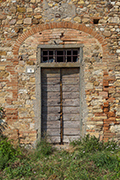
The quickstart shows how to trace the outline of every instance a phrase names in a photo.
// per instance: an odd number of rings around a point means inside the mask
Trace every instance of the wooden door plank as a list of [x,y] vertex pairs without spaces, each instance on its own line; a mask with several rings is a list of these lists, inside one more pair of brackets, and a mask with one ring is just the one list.
[[63,92],[63,99],[72,99],[79,98],[80,97],[79,92]]
[[45,106],[53,106],[51,107],[55,106],[59,106],[60,104],[60,98],[56,98],[58,99],[43,99],[42,105]]
[[47,78],[42,78],[42,84],[59,84],[60,82],[60,78],[58,77],[54,78],[54,77],[51,78],[47,77],[49,78],[45,77]]
[[44,122],[44,120],[42,124],[44,129],[44,127],[47,127],[47,129],[56,129],[60,128],[60,121],[50,121]]
[[50,113],[54,114],[52,113],[57,114],[60,112],[60,107],[59,106],[57,107],[52,106],[54,107],[48,107],[50,106],[46,107],[48,106],[44,107],[46,106],[42,106],[42,111],[43,115],[45,113],[52,114]]
[[[68,75],[75,75],[73,76],[77,75],[78,78],[79,74],[79,68],[63,68],[62,71],[62,76]],[[69,77],[70,77],[71,76],[69,76]]]
[[44,113],[46,114],[42,114],[42,119],[46,121],[54,121],[58,120],[59,122],[60,118],[60,114],[58,112],[57,114],[53,113],[54,114],[50,113],[52,114],[48,114]]
[[80,122],[78,121],[64,121],[63,125],[65,129],[66,128],[77,128],[75,127],[80,128]]
[[80,139],[80,135],[72,136],[70,136],[64,135],[64,143],[69,143],[75,140],[79,140]]
[[54,94],[51,90],[51,92],[42,92],[42,96],[43,100],[45,98],[51,99],[49,98],[54,99],[55,97],[55,99],[59,97],[60,97],[60,92],[58,91],[54,91]]
[[63,87],[63,93],[64,91],[67,92],[71,92],[75,91],[79,92],[79,84],[75,85],[64,84]]
[[75,99],[63,99],[63,104],[64,108],[66,106],[70,107],[68,106],[78,106],[79,108],[80,103],[79,102],[79,98]]
[[63,75],[63,78],[75,78],[73,79],[78,78],[79,74],[80,73],[76,74],[71,74],[67,73],[69,74]]
[[55,129],[51,130],[52,129],[47,129],[47,135],[50,136],[59,136],[60,134],[60,127],[59,129]]
[[68,135],[73,136],[80,135],[80,131],[79,127],[76,127],[72,128],[64,128],[64,135]]
[[63,120],[66,121],[79,121],[80,119],[80,115],[76,113],[76,114],[71,113],[73,114],[68,113],[70,114],[63,114]]
[[44,84],[43,83],[42,88],[43,93],[46,91],[52,91],[52,92],[56,91],[60,91],[60,85],[58,84],[46,84],[48,85]]
[[60,133],[59,129],[46,129],[42,128],[42,132],[43,136],[52,137],[52,136],[59,137],[60,137]]
[[64,69],[62,73],[63,73],[62,81],[63,85],[63,118],[64,136],[64,142],[71,142],[69,141],[77,138],[80,137],[80,120],[79,122],[80,117],[79,113],[80,109],[80,97],[79,90],[80,86],[79,77],[79,68],[75,68],[73,69],[71,68],[67,70]]
[[78,107],[64,107],[63,110],[64,115],[66,112],[66,114],[71,113],[76,114],[74,113],[79,114],[80,108]]
[[59,118],[60,120],[60,113],[59,115],[60,109],[60,84],[60,69],[43,69],[42,72],[42,117],[42,133],[47,135],[47,139],[48,139],[53,142],[58,143],[60,142],[60,123]]
[[62,83],[65,84],[79,84],[79,78],[78,77],[74,78],[76,77],[73,78],[70,78],[62,77]]

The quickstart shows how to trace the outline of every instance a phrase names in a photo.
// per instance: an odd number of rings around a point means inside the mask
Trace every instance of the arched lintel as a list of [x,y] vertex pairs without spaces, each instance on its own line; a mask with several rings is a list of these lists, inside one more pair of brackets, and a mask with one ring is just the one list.
[[88,27],[84,24],[73,23],[69,22],[52,22],[54,23],[45,24],[41,24],[37,26],[31,27],[32,28],[22,34],[23,35],[19,36],[15,43],[13,47],[13,54],[14,56],[18,56],[18,52],[21,45],[25,40],[26,39],[30,36],[34,35],[36,33],[46,30],[57,28],[75,29],[76,30],[82,31],[89,34],[99,41],[99,42],[101,45],[103,49],[103,55],[105,55],[109,53],[108,51],[107,44],[106,40],[104,38],[100,33],[93,30],[92,28]]

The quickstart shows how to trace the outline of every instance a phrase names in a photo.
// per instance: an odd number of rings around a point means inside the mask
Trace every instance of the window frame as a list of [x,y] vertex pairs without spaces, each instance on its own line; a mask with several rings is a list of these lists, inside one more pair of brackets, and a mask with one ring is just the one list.
[[[41,48],[41,63],[53,63],[53,62],[57,63],[66,62],[66,63],[71,62],[75,62],[73,63],[79,62],[79,58],[80,48],[71,48],[57,49],[59,48],[55,49],[45,49]],[[60,58],[61,60],[59,61],[58,59]],[[61,55],[60,53],[61,51]],[[76,60],[77,58],[77,62]],[[69,53],[71,54],[68,54]]]

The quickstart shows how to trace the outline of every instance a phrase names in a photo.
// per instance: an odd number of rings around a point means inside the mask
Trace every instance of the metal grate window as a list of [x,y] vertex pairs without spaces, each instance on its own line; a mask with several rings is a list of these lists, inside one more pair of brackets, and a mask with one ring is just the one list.
[[78,60],[79,56],[79,49],[53,49],[55,50],[47,49],[42,49],[41,52],[41,61],[42,63],[46,63],[59,62],[57,63],[62,62],[78,62],[79,58]]

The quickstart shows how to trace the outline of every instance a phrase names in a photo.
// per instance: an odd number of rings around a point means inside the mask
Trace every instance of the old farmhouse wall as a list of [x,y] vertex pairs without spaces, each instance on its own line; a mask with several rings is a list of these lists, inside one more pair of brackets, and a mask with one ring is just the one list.
[[[109,139],[114,138],[120,142],[120,0],[113,1],[85,0],[23,0],[0,0],[0,107],[3,107],[5,111],[5,116],[2,123],[6,122],[7,126],[3,133],[10,138],[20,142],[22,144],[35,144],[36,140],[40,138],[40,131],[41,125],[39,121],[40,118],[39,111],[41,107],[37,102],[42,100],[38,93],[39,86],[38,79],[40,75],[39,68],[39,45],[64,45],[83,45],[83,55],[80,70],[82,71],[80,95],[81,106],[80,134],[83,136],[88,133],[106,141]],[[28,72],[30,68],[33,72]]]

